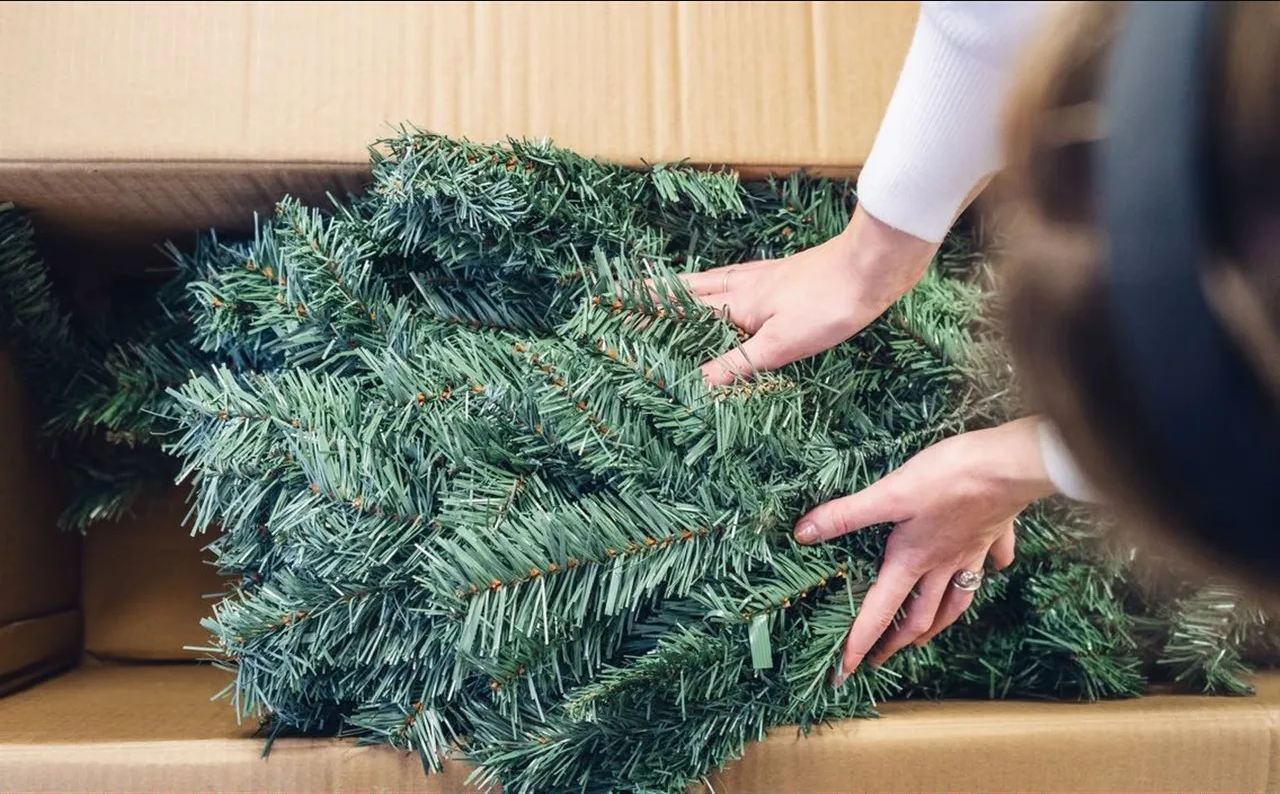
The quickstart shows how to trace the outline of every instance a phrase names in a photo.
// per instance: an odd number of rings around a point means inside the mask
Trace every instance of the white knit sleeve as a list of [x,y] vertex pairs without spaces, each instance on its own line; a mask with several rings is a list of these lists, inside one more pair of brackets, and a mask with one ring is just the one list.
[[1020,50],[1055,4],[1051,2],[932,2],[924,1],[914,36],[871,152],[858,180],[858,197],[867,212],[885,224],[930,242],[941,242],[974,186],[1000,167],[999,114],[1011,71]]
[[1046,472],[1050,480],[1060,493],[1074,500],[1093,503],[1099,502],[1100,498],[1093,486],[1081,473],[1066,447],[1056,427],[1047,420],[1039,424],[1039,444]]

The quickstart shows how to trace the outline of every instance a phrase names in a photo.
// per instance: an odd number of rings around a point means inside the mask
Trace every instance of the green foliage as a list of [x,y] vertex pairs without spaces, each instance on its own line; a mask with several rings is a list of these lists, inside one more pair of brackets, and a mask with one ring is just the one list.
[[[992,287],[975,237],[957,231],[920,285],[856,338],[820,356],[724,389],[706,389],[698,365],[739,341],[739,333],[683,291],[674,274],[801,251],[839,232],[856,201],[849,183],[800,176],[751,182],[671,165],[633,171],[536,142],[480,145],[412,131],[380,144],[369,190],[322,210],[286,197],[245,241],[206,236],[193,250],[169,249],[179,273],[160,296],[158,316],[98,359],[89,385],[64,388],[51,425],[60,432],[100,431],[144,449],[164,448],[194,487],[193,529],[221,528],[212,549],[222,570],[238,579],[207,620],[213,657],[235,671],[235,707],[264,719],[272,734],[340,734],[417,751],[428,769],[453,752],[479,764],[477,778],[514,792],[682,790],[774,727],[870,715],[889,697],[1127,697],[1160,679],[1205,691],[1242,692],[1246,650],[1271,635],[1260,611],[1234,610],[1231,592],[1205,584],[1177,585],[1153,597],[1139,586],[1140,558],[1113,544],[1090,518],[1046,502],[1019,519],[1019,563],[988,580],[970,614],[926,648],[911,648],[833,688],[828,677],[876,568],[887,532],[874,528],[813,549],[791,541],[793,521],[816,503],[864,487],[940,438],[1017,412],[1003,351],[988,329]],[[26,239],[9,232],[0,251],[0,279],[12,281],[4,330],[33,368],[82,359]],[[91,469],[103,495],[76,509],[76,523],[115,513],[145,476],[126,467]]]
[[172,401],[165,390],[184,382],[192,367],[201,364],[188,345],[189,327],[165,308],[182,294],[182,282],[170,282],[158,289],[153,283],[123,285],[111,297],[111,310],[74,314],[57,291],[38,249],[32,219],[11,203],[0,203],[0,329],[9,358],[22,376],[26,401],[40,422],[39,436],[51,453],[57,453],[69,476],[71,501],[59,519],[63,528],[78,530],[125,515],[141,495],[172,480],[176,462],[162,448],[163,434],[177,428]]

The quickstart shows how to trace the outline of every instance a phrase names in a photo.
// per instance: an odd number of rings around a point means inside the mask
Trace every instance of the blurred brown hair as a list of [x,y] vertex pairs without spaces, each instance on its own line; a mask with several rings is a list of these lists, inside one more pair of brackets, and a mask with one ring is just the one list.
[[[1008,169],[996,195],[996,206],[1009,226],[1009,242],[1002,256],[1006,280],[1006,330],[1033,408],[1047,414],[1061,429],[1071,453],[1092,482],[1138,529],[1157,530],[1198,559],[1258,582],[1265,573],[1251,569],[1249,559],[1224,559],[1212,543],[1213,527],[1197,526],[1187,518],[1186,489],[1167,469],[1135,404],[1118,354],[1102,281],[1106,243],[1098,230],[1092,168],[1096,142],[1106,131],[1098,102],[1111,45],[1127,6],[1122,2],[1067,3],[1026,52],[1006,108],[1005,127]],[[1215,229],[1215,257],[1206,294],[1218,320],[1238,346],[1271,399],[1272,418],[1280,418],[1280,174],[1280,2],[1219,3],[1221,39],[1211,60],[1213,90],[1208,104],[1210,145],[1227,228]]]

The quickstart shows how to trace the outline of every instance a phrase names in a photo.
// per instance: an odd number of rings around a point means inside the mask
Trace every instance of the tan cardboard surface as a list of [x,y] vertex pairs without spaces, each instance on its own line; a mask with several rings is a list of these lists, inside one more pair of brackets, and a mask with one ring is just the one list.
[[678,159],[743,167],[745,175],[798,168],[849,174],[864,162],[895,84],[918,15],[916,2],[768,2],[181,2],[0,2],[0,196],[36,210],[43,230],[60,244],[131,245],[129,256],[153,257],[152,244],[213,226],[229,231],[250,227],[252,211],[267,212],[283,193],[296,193],[312,201],[360,183],[370,144],[403,123],[478,140],[543,136],[587,154],[630,164]]
[[[78,268],[103,269],[115,272],[136,272],[140,266],[159,260],[155,246],[171,239],[184,245],[194,233],[214,228],[225,234],[252,232],[255,213],[266,217],[282,195],[295,195],[320,206],[330,194],[340,197],[363,186],[368,173],[364,165],[324,166],[301,164],[190,164],[137,162],[133,163],[54,164],[50,163],[0,163],[0,194],[34,212],[43,245],[60,264],[72,260]],[[82,248],[87,243],[93,248],[86,253]],[[112,253],[104,258],[103,248]]]
[[794,730],[774,730],[767,741],[752,746],[742,761],[713,779],[714,791],[753,794],[787,791],[837,792],[860,786],[875,791],[1114,791],[1137,792],[1208,791],[1273,792],[1280,779],[1280,731],[1280,678],[1263,678],[1261,694],[1257,699],[1157,696],[1120,702],[1085,704],[1011,702],[885,704],[882,720],[842,722],[801,739]]
[[763,165],[860,165],[869,150],[914,28],[916,2],[769,2],[206,2],[154,3],[29,2],[0,4],[0,107],[0,159],[8,161],[245,161],[363,163],[367,143],[403,122],[478,139],[544,135],[590,154],[622,161],[689,158],[696,162]]
[[[885,706],[883,719],[841,723],[799,740],[793,730],[777,729],[766,742],[750,745],[744,758],[711,781],[716,792],[977,791],[1271,791],[1280,781],[1280,675],[1261,676],[1257,698],[1166,696],[1088,705],[1012,702],[891,703]],[[370,791],[461,792],[467,769],[453,764],[443,777],[424,778],[417,760],[385,748],[358,748],[349,742],[292,740],[278,742],[267,760],[261,760],[262,740],[249,737],[250,726],[238,726],[228,702],[209,700],[229,679],[207,666],[146,666],[83,668],[0,701],[0,791],[241,792],[275,790],[322,792]]]
[[0,513],[0,625],[62,612],[77,606],[79,569],[78,536],[62,532],[56,526],[59,498],[47,452],[39,447],[20,382],[7,352],[0,350],[0,505],[3,509]]
[[206,664],[88,664],[32,688],[0,700],[0,747],[23,745],[97,744],[108,742],[123,744],[157,741],[181,742],[211,739],[239,739],[251,736],[257,725],[238,724],[233,706],[227,700],[213,699],[231,680],[230,675]]
[[183,649],[188,646],[204,647],[209,641],[209,634],[199,623],[212,612],[213,597],[225,591],[225,583],[209,563],[212,555],[203,549],[214,539],[213,535],[192,536],[182,522],[189,507],[185,488],[167,494],[149,498],[137,507],[129,520],[93,528],[86,537],[83,566],[84,651],[95,656],[118,659],[187,660],[202,658],[204,654]]
[[24,671],[59,658],[74,659],[80,645],[81,616],[77,609],[69,609],[64,611],[29,619],[12,622],[0,627],[0,677],[19,671]]
[[261,759],[264,740],[251,737],[257,725],[237,724],[234,710],[226,699],[211,700],[229,681],[228,675],[208,666],[180,665],[88,666],[7,698],[0,698],[0,792],[59,793],[94,791],[133,792],[252,792],[275,791],[324,792],[386,791],[459,794],[469,769],[452,763],[442,775],[425,779],[418,759],[386,748],[362,747],[336,740],[283,740],[276,742],[268,759]]
[[352,792],[398,792],[402,794],[468,794],[477,790],[464,786],[470,770],[458,764],[450,765],[443,774],[426,778],[417,757],[394,753],[382,749],[328,741],[282,740],[275,744],[268,759],[261,759],[262,741],[211,739],[197,741],[85,744],[66,746],[0,746],[0,794],[92,794],[108,791],[118,794],[261,794],[265,792],[306,792],[310,794],[348,794]]
[[0,698],[16,692],[20,692],[71,668],[76,664],[75,655],[66,658],[50,660],[0,677]]

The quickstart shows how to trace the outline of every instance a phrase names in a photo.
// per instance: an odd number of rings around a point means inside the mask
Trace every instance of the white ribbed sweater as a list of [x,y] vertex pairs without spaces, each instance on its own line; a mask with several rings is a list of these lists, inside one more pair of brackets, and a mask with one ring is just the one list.
[[[941,242],[972,189],[1002,166],[999,133],[1000,111],[1018,53],[1055,5],[1051,2],[926,2],[921,3],[920,17],[897,84],[871,152],[858,181],[858,197],[867,213],[894,228],[931,242]],[[1094,497],[1053,428],[1044,424],[1040,441],[1046,472],[1062,494],[1081,500]]]

